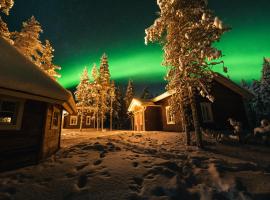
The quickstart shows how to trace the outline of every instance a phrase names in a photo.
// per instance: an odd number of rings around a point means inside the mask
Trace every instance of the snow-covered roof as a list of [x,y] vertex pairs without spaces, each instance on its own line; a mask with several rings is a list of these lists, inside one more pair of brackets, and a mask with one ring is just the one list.
[[155,105],[152,100],[147,99],[143,99],[133,98],[128,109],[129,112],[135,111],[133,110],[137,107],[144,107],[148,106]]
[[[216,73],[216,76],[214,78],[215,81],[221,84],[230,89],[241,96],[246,99],[251,99],[255,96],[251,92],[235,83],[231,80],[218,73]],[[153,102],[157,102],[162,100],[174,94],[176,92],[174,91],[168,91],[152,99]]]
[[222,75],[218,73],[215,74],[218,76],[215,76],[214,80],[225,86],[241,96],[245,99],[250,99],[254,98],[254,94],[251,93],[251,92],[244,88],[240,86],[231,80]]
[[14,47],[4,40],[5,39],[0,38],[0,94],[21,97],[43,101],[48,102],[61,104],[68,112],[75,112],[76,108],[74,100],[72,94],[61,86],[38,67],[23,55]]

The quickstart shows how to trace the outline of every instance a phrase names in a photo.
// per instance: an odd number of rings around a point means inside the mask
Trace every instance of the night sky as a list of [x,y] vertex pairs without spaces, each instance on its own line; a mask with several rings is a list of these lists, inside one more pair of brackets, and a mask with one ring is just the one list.
[[[11,31],[20,30],[22,22],[34,15],[41,24],[44,31],[41,38],[50,40],[55,49],[55,58],[54,62],[62,67],[61,73],[62,77],[59,81],[66,88],[72,87],[78,83],[80,74],[82,70],[85,66],[92,67],[93,63],[99,64],[99,59],[104,52],[108,53],[111,74],[113,79],[120,83],[126,83],[129,78],[133,79],[135,84],[155,87],[162,91],[164,83],[165,68],[161,66],[162,56],[162,51],[160,46],[156,44],[148,46],[144,45],[145,28],[152,24],[157,15],[158,8],[156,4],[156,0],[26,0],[15,0],[15,5],[11,11],[10,16],[4,17],[8,24]],[[222,50],[225,55],[223,59],[229,68],[229,75],[233,80],[238,81],[242,79],[250,80],[259,78],[262,64],[262,60],[263,56],[270,57],[270,0],[259,0],[255,1],[247,0],[210,0],[210,6],[221,19],[232,27],[232,31],[225,34],[221,41],[217,46]],[[222,71],[222,66],[217,66],[216,71]]]

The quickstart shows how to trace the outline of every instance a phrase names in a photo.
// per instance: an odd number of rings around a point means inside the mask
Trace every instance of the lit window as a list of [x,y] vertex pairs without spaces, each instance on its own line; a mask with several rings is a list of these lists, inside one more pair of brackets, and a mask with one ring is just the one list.
[[201,108],[202,118],[203,122],[213,122],[213,116],[211,104],[212,103],[204,102],[200,104]]
[[86,118],[86,125],[91,125],[91,118],[92,117],[88,116]]
[[172,111],[170,106],[166,106],[166,116],[167,124],[175,124],[175,116]]
[[59,128],[59,124],[60,120],[59,121],[60,117],[60,110],[56,108],[55,107],[53,112],[51,124],[51,129],[58,129]]
[[23,109],[23,105],[22,101],[18,100],[8,99],[4,98],[0,98],[0,129],[20,129],[21,122]]
[[70,125],[77,125],[77,118],[79,117],[75,116],[71,116],[70,119]]

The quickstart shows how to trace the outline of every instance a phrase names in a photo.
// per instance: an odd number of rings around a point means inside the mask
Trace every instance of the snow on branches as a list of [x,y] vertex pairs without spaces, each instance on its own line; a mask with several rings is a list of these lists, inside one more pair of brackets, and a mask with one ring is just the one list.
[[[216,62],[213,60],[220,58],[222,55],[221,51],[213,47],[213,43],[218,41],[224,32],[230,29],[225,27],[222,22],[218,17],[213,16],[212,11],[207,8],[207,0],[157,0],[157,3],[160,9],[159,17],[155,20],[153,25],[146,29],[145,43],[154,42],[159,42],[163,45],[164,55],[163,65],[168,66],[168,73],[165,79],[168,81],[167,90],[171,90],[177,92],[172,97],[174,103],[171,104],[172,110],[181,110],[184,126],[187,126],[186,119],[184,115],[185,104],[190,104],[192,112],[193,123],[196,135],[197,143],[198,146],[202,147],[202,142],[198,117],[194,96],[197,90],[202,96],[207,98],[211,101],[214,101],[214,97],[210,95],[211,83],[214,77],[214,73],[212,71],[212,66],[223,62]],[[188,102],[184,101],[186,96],[188,96]],[[179,106],[175,105],[177,102]],[[186,131],[188,137],[188,132]]]
[[221,51],[213,47],[213,43],[218,41],[223,33],[229,29],[224,26],[221,20],[217,17],[213,16],[212,12],[207,7],[207,2],[202,0],[175,0],[171,1],[163,0],[157,0],[160,10],[160,16],[155,21],[153,25],[146,29],[146,35],[145,39],[146,43],[151,42],[160,41],[163,46],[164,52],[164,60],[163,64],[166,66],[170,66],[167,79],[169,82],[176,77],[172,78],[172,74],[177,77],[179,84],[189,85],[199,90],[202,95],[213,101],[213,98],[210,94],[210,84],[214,75],[211,70],[213,65],[219,64],[219,62],[212,61],[222,56]]
[[9,15],[9,12],[11,8],[12,8],[14,4],[14,0],[0,0],[0,11],[6,14],[7,15]]
[[[114,109],[114,103],[116,100],[116,90],[115,85],[113,81],[111,81],[108,61],[108,57],[104,53],[101,59],[99,70],[95,63],[93,66],[91,72],[91,78],[89,78],[88,72],[86,68],[84,70],[81,76],[81,80],[79,84],[75,93],[76,99],[78,101],[77,106],[82,110],[84,110],[80,112],[84,112],[90,113],[95,121],[96,126],[98,129],[101,125],[101,129],[103,129],[105,119],[107,114],[110,114],[111,126],[112,130],[112,117],[115,113]],[[78,114],[83,115],[83,113]]]

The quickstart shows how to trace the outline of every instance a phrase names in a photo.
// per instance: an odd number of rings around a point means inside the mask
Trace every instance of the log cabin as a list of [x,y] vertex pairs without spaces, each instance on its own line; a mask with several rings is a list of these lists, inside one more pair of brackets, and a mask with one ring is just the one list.
[[62,111],[65,110],[70,113],[76,112],[75,102],[72,95],[27,58],[19,52],[11,45],[4,40],[0,38],[0,171],[13,169],[15,168],[37,163],[41,160],[53,154],[60,148],[61,124]]
[[[231,128],[228,122],[228,118],[233,118],[242,123],[244,128],[248,129],[251,125],[251,122],[246,103],[246,101],[254,97],[254,95],[245,89],[241,87],[229,79],[219,74],[213,79],[212,93],[216,100],[212,103],[209,100],[198,95],[195,96],[199,120],[201,127],[205,129],[218,130],[227,130]],[[183,131],[183,127],[180,113],[173,114],[170,109],[169,101],[174,93],[172,91],[168,91],[152,99],[147,100],[134,98],[129,106],[128,111],[134,113],[134,129],[137,131],[170,131],[179,132]]]
[[[87,112],[84,114],[82,119],[81,119],[81,115],[78,113],[80,109],[80,107],[77,107],[77,110],[78,112],[72,114],[68,113],[65,114],[63,120],[63,128],[66,129],[78,129],[80,128],[81,120],[82,120],[82,127],[83,129],[94,128],[95,126],[95,121],[93,117],[93,113],[89,112]],[[87,111],[87,108],[86,109]]]

